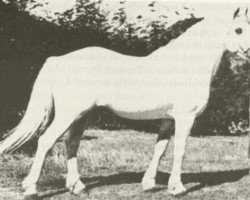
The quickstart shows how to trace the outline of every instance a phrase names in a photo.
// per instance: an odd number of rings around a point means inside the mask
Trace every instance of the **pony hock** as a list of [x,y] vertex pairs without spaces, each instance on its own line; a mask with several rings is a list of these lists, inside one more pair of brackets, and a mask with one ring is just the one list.
[[[77,152],[81,136],[88,122],[90,114],[95,106],[103,106],[108,105],[116,114],[148,111],[167,107],[166,116],[174,117],[175,123],[174,150],[174,160],[173,167],[168,184],[168,189],[171,194],[177,195],[186,191],[181,180],[181,169],[187,138],[196,116],[202,112],[208,101],[211,81],[224,57],[226,51],[236,52],[248,61],[250,42],[250,21],[247,10],[237,9],[233,16],[233,20],[229,32],[219,31],[212,27],[218,22],[217,18],[206,18],[201,22],[188,30],[176,40],[169,43],[166,47],[162,47],[146,57],[136,57],[123,55],[103,48],[93,47],[76,51],[63,56],[48,58],[35,82],[26,113],[18,126],[11,132],[13,132],[0,146],[0,153],[13,151],[19,147],[39,132],[45,132],[39,139],[37,151],[29,174],[24,180],[22,185],[25,190],[24,196],[33,197],[37,195],[37,184],[46,154],[56,141],[65,133],[67,134],[66,146],[68,154],[68,172],[65,186],[75,195],[85,188],[85,185],[81,182],[77,167]],[[168,145],[169,139],[167,126],[163,124],[161,130],[166,136],[160,138],[156,144],[152,160],[142,180],[142,186],[144,190],[155,188],[155,179],[159,162]],[[204,31],[209,34],[214,36],[204,35]],[[52,114],[54,111],[54,119]]]

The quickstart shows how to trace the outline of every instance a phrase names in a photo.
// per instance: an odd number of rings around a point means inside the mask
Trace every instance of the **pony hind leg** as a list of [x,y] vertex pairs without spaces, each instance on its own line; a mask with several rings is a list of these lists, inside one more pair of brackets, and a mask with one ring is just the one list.
[[170,119],[163,119],[163,121],[162,121],[159,129],[157,142],[154,148],[154,152],[153,157],[147,170],[146,171],[142,180],[142,186],[143,190],[150,190],[155,188],[155,180],[157,173],[157,171],[161,158],[166,150],[170,139],[171,137],[174,133],[174,120]]
[[74,121],[76,117],[74,117],[68,113],[68,115],[62,112],[61,114],[57,113],[56,114],[54,120],[42,136],[39,138],[38,143],[37,151],[35,156],[33,162],[29,175],[26,177],[22,183],[22,186],[25,191],[24,194],[26,196],[35,195],[37,192],[36,186],[39,178],[44,161],[48,151],[54,144],[65,132],[68,128]]
[[67,167],[68,169],[66,181],[66,188],[68,188],[71,193],[77,195],[87,187],[81,182],[80,177],[78,170],[77,157],[77,152],[79,148],[81,139],[84,131],[86,129],[89,119],[89,114],[85,114],[81,119],[73,123],[69,129],[66,134],[66,140],[65,140],[67,155]]

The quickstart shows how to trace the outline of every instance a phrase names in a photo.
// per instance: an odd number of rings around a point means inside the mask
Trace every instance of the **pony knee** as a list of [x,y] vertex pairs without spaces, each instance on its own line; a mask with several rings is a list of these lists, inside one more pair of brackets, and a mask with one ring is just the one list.
[[169,141],[168,139],[163,139],[165,140],[158,141],[154,148],[154,155],[158,158],[160,158],[162,156],[166,149]]

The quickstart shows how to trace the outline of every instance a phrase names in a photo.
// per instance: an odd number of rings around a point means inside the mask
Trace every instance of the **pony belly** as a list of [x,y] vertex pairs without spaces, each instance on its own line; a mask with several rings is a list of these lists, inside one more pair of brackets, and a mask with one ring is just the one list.
[[133,111],[129,112],[127,111],[123,111],[112,109],[112,107],[108,106],[112,111],[114,113],[120,117],[128,119],[141,120],[146,120],[159,119],[172,118],[170,114],[173,107],[173,106],[174,105],[170,104],[165,106],[155,108],[155,109],[146,110],[142,111],[138,111],[134,112]]
[[95,101],[97,106],[105,106],[110,108],[119,115],[126,115],[137,116],[140,118],[151,118],[148,116],[152,116],[154,118],[161,118],[166,114],[170,112],[173,108],[173,103],[170,103],[169,99],[164,95],[155,95],[148,92],[148,94],[143,92],[132,92],[132,90],[126,92],[124,88],[121,92],[114,92],[110,91],[106,93],[108,94],[98,95],[98,96]]

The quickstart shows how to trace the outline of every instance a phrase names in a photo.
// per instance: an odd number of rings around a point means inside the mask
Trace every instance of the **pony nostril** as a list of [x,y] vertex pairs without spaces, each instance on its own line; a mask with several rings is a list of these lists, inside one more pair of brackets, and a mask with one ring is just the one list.
[[242,32],[242,28],[239,28],[235,29],[235,32],[238,34],[242,34],[243,30]]

